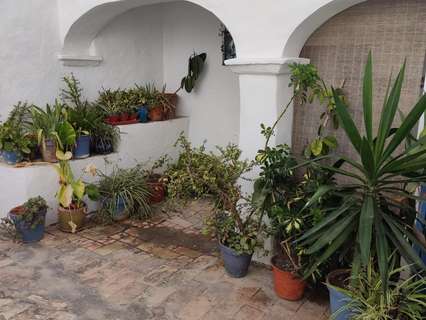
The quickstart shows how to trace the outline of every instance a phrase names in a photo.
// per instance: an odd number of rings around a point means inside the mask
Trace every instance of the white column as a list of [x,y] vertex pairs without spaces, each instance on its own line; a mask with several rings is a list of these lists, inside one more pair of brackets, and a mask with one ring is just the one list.
[[[235,59],[226,61],[226,64],[231,66],[232,70],[239,75],[240,91],[240,123],[239,146],[243,153],[241,157],[253,160],[259,149],[263,149],[265,145],[265,137],[260,134],[262,122],[268,127],[273,125],[278,118],[282,111],[289,102],[292,96],[293,88],[289,88],[290,78],[290,73],[289,64],[294,63],[309,63],[306,59],[296,58],[292,59],[242,60]],[[293,106],[290,106],[287,112],[275,129],[275,134],[270,140],[269,146],[274,146],[280,144],[287,144],[291,146],[292,138]],[[242,191],[247,194],[253,193],[253,180],[257,178],[260,172],[259,168],[254,168],[247,177],[252,181],[241,180]],[[267,264],[270,264],[270,256],[265,256],[255,253],[254,260]],[[272,253],[273,243],[271,238],[267,238],[264,244],[265,249]]]
[[[289,64],[294,63],[307,63],[309,60],[297,58],[282,58],[278,59],[257,59],[245,60],[233,59],[226,62],[239,77],[240,89],[240,123],[239,146],[243,153],[243,158],[254,159],[259,149],[263,148],[265,144],[265,138],[261,134],[260,124],[263,123],[267,126],[272,126],[277,119],[280,113],[290,100],[292,96],[292,88],[289,88],[290,78],[290,73]],[[286,144],[291,145],[292,135],[293,107],[291,106],[278,125],[274,135],[270,140],[270,146],[287,143]],[[243,192],[251,193],[253,189],[253,184],[246,181],[242,181]],[[255,178],[260,173],[256,167],[250,174],[250,178]]]

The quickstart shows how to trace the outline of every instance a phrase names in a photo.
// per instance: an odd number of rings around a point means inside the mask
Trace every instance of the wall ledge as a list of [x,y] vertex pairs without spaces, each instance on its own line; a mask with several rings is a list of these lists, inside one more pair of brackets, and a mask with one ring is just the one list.
[[86,66],[97,66],[103,61],[103,57],[102,56],[80,55],[60,54],[58,55],[58,59],[62,62],[64,66],[81,66],[79,67]]
[[270,74],[274,75],[285,74],[290,74],[289,64],[296,63],[305,64],[309,63],[309,59],[295,57],[293,58],[243,58],[239,59],[239,58],[227,60],[225,61],[225,65],[230,67],[232,71],[238,74]]

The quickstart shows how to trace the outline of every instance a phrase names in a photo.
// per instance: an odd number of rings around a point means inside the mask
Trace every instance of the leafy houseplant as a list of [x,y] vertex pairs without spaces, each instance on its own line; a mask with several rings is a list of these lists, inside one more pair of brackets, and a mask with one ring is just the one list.
[[425,319],[426,315],[426,294],[424,291],[426,287],[426,279],[413,274],[407,279],[396,282],[392,279],[398,277],[400,273],[408,269],[407,267],[394,268],[392,262],[387,280],[390,285],[385,297],[381,289],[382,285],[382,279],[379,273],[375,269],[373,263],[370,263],[365,270],[356,277],[357,288],[350,287],[346,289],[335,288],[350,299],[347,304],[334,312],[332,318],[338,318],[345,314],[350,315],[350,319],[359,320],[418,320]]
[[70,150],[75,143],[76,134],[72,125],[68,122],[66,109],[64,105],[58,101],[56,101],[54,106],[47,105],[45,110],[35,106],[33,106],[31,112],[32,112],[33,128],[37,137],[38,143],[40,145],[44,161],[51,162],[56,162],[56,151],[58,147],[61,150]]
[[76,134],[76,142],[73,151],[75,158],[86,158],[90,156],[91,137],[95,127],[104,121],[103,116],[99,109],[94,105],[85,100],[83,102],[82,94],[82,90],[79,82],[72,73],[71,76],[66,76],[62,79],[66,86],[62,90],[61,94],[62,100],[65,104],[69,122],[75,130]]
[[167,187],[169,198],[181,200],[209,197],[215,201],[215,213],[207,222],[205,232],[217,236],[222,255],[225,261],[225,268],[230,275],[236,277],[242,277],[246,275],[255,247],[260,244],[259,235],[259,230],[261,226],[259,218],[255,211],[251,209],[249,199],[244,199],[237,181],[251,168],[251,162],[240,159],[241,151],[234,145],[229,145],[225,148],[217,148],[217,154],[206,151],[204,146],[193,148],[182,134],[176,142],[183,149],[176,164],[171,165],[166,174],[168,182]]
[[175,93],[179,92],[181,89],[185,89],[186,93],[191,93],[195,87],[197,81],[202,73],[207,58],[207,54],[205,53],[198,54],[194,52],[188,59],[188,74],[182,78],[180,86]]
[[[388,289],[388,258],[394,250],[419,271],[425,271],[426,267],[412,248],[413,244],[419,245],[422,251],[426,250],[413,233],[413,225],[416,218],[416,211],[414,207],[396,200],[400,196],[416,198],[406,190],[407,183],[424,181],[426,177],[423,172],[426,165],[425,139],[420,139],[408,148],[401,151],[401,146],[426,109],[426,96],[423,96],[397,128],[392,127],[398,107],[405,69],[405,63],[401,69],[392,87],[386,95],[377,134],[373,134],[373,105],[372,58],[370,53],[365,70],[363,89],[364,124],[366,135],[362,136],[348,112],[346,106],[335,91],[334,95],[337,115],[360,160],[355,160],[342,156],[335,166],[320,166],[346,178],[352,179],[350,183],[321,186],[305,206],[307,209],[325,195],[334,195],[341,198],[323,220],[298,239],[299,243],[307,247],[306,254],[318,254],[317,258],[306,273],[308,275],[339,249],[352,256],[352,273],[358,274],[362,266],[366,266],[372,257],[377,264],[381,278],[382,289],[385,294]],[[340,166],[345,162],[345,167]]]
[[121,220],[128,217],[143,218],[150,217],[151,211],[149,201],[151,195],[149,186],[147,182],[145,174],[141,167],[137,166],[130,169],[123,169],[115,168],[109,176],[98,170],[98,174],[101,178],[98,185],[102,204],[102,208],[98,212],[103,220],[109,221],[114,220]]
[[44,235],[45,221],[46,212],[48,208],[46,202],[43,198],[39,197],[35,197],[30,199],[20,206],[14,208],[9,212],[7,224],[12,225],[14,228],[22,238],[23,242],[27,243],[40,241]]
[[[91,200],[97,200],[99,197],[99,193],[97,187],[92,184],[88,184],[84,183],[81,177],[76,179],[72,171],[69,161],[72,157],[72,152],[63,152],[57,149],[56,156],[59,161],[54,167],[59,177],[59,188],[56,194],[56,197],[59,202],[58,214],[59,220],[59,227],[62,231],[74,233],[83,227],[87,207],[83,199],[86,194]],[[96,169],[91,166],[88,166],[85,171],[93,175],[96,175]]]
[[0,149],[2,153],[3,158],[5,162],[9,164],[14,165],[22,160],[24,155],[29,155],[31,151],[30,147],[31,141],[28,135],[23,133],[21,128],[15,126],[8,122],[0,125]]
[[14,106],[7,119],[4,123],[0,125],[0,149],[5,161],[10,164],[15,164],[20,161],[25,157],[28,157],[32,151],[33,141],[29,128],[31,123],[30,114],[30,106],[26,103],[20,102]]

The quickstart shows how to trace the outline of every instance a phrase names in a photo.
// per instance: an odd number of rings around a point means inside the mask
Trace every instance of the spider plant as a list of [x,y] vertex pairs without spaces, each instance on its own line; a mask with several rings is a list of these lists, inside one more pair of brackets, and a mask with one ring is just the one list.
[[382,285],[382,279],[374,267],[374,263],[370,263],[367,268],[360,273],[356,278],[358,284],[356,288],[342,289],[336,288],[351,298],[351,302],[346,305],[342,310],[338,310],[332,317],[332,319],[340,314],[344,310],[350,311],[353,315],[351,319],[356,320],[418,320],[425,319],[426,313],[426,292],[424,292],[426,285],[426,278],[422,278],[415,274],[404,280],[396,282],[392,279],[398,278],[399,273],[409,270],[408,266],[397,268],[392,268],[396,263],[389,262],[392,267],[388,276],[389,288],[385,297],[380,289]]
[[141,167],[137,166],[129,169],[114,168],[111,174],[108,175],[98,170],[98,175],[100,176],[99,187],[99,192],[102,199],[102,207],[99,213],[104,220],[112,220],[118,212],[121,203],[123,203],[125,211],[131,216],[138,218],[143,218],[148,217],[151,213],[151,209],[149,204],[150,190],[146,180],[145,174]]
[[352,274],[358,274],[361,267],[367,265],[372,256],[376,261],[382,280],[383,291],[387,291],[388,258],[394,250],[417,269],[425,271],[426,267],[412,247],[413,244],[419,245],[422,251],[426,249],[418,240],[413,231],[413,225],[416,219],[416,210],[413,206],[397,200],[401,197],[417,199],[414,195],[410,194],[405,186],[409,183],[426,181],[424,170],[426,166],[426,138],[421,138],[405,149],[403,144],[426,109],[426,95],[422,96],[397,128],[392,128],[398,108],[406,65],[404,63],[391,88],[390,81],[384,102],[377,133],[373,133],[373,65],[371,52],[366,65],[363,86],[363,106],[365,135],[362,136],[343,101],[334,90],[336,110],[341,124],[359,159],[342,156],[334,166],[321,165],[322,167],[350,180],[348,183],[321,186],[304,207],[306,209],[316,203],[325,195],[333,194],[339,196],[342,201],[330,208],[325,218],[297,240],[306,248],[306,254],[318,254],[318,258],[306,272],[307,276],[339,249],[352,258]]

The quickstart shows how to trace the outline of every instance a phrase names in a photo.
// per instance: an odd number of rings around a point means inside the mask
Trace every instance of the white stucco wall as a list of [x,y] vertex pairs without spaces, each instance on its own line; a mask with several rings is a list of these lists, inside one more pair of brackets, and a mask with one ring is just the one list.
[[222,56],[221,49],[222,41],[219,35],[220,21],[213,15],[201,7],[189,3],[178,2],[163,5],[164,11],[163,23],[164,39],[164,80],[170,90],[174,91],[179,85],[182,78],[187,73],[187,59],[195,51],[199,53],[207,52],[208,56],[205,70],[197,85],[196,89],[189,95],[183,89],[179,94],[179,108],[178,113],[190,117],[189,137],[194,144],[200,144],[206,139],[209,148],[219,145],[225,145],[230,142],[238,143],[239,129],[239,85],[237,75],[231,71],[229,67],[222,65]]
[[152,82],[161,87],[163,83],[163,54],[162,9],[160,5],[135,8],[128,11],[117,17],[98,33],[92,45],[98,52],[102,52],[103,60],[99,66],[85,67],[63,67],[66,73],[73,72],[80,81],[88,97],[93,100],[101,88],[124,88],[132,86],[136,83],[141,84]]
[[41,105],[53,99],[58,90],[60,71],[60,63],[56,57],[61,48],[58,25],[59,24],[57,12],[56,1],[32,0],[17,3],[17,0],[1,0],[0,6],[0,120],[5,117],[13,104],[20,100],[28,100]]

